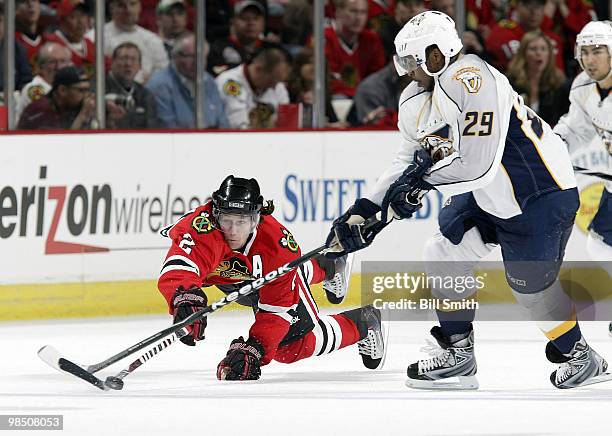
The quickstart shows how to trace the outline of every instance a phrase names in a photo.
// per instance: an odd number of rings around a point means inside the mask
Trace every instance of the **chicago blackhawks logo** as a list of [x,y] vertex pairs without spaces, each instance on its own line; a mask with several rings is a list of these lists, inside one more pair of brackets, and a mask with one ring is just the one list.
[[477,93],[480,89],[482,82],[482,77],[478,68],[472,67],[467,67],[459,70],[452,78],[461,82],[469,93]]
[[202,212],[192,220],[192,226],[198,234],[206,234],[211,232],[214,228],[208,212]]
[[231,258],[226,260],[221,261],[221,262],[214,271],[208,274],[207,278],[214,276],[218,276],[223,278],[237,280],[254,280],[245,262],[240,259],[236,257]]
[[241,84],[236,81],[232,79],[230,79],[225,83],[223,87],[223,91],[228,95],[235,97],[239,96],[241,92]]
[[295,240],[293,236],[289,231],[285,229],[281,229],[281,233],[282,232],[284,236],[279,240],[279,244],[284,248],[286,248],[290,251],[294,253],[295,253],[299,250],[299,246],[297,242]]

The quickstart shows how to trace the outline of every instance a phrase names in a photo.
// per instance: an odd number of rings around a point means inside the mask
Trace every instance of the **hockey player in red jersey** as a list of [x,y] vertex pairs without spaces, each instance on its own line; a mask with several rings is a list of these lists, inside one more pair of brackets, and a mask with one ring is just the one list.
[[[244,285],[245,281],[256,279],[301,256],[301,249],[291,233],[271,215],[274,208],[269,200],[265,205],[256,180],[228,176],[212,196],[212,200],[185,215],[173,226],[162,232],[173,240],[161,271],[158,286],[166,301],[176,324],[207,305],[208,300],[203,287],[215,285],[224,292],[228,293]],[[261,288],[259,292],[239,299],[238,303],[252,307],[256,318],[245,341],[242,336],[232,341],[229,350],[217,367],[217,378],[227,380],[256,380],[262,375],[260,368],[274,360],[284,363],[291,363],[311,356],[325,354],[356,343],[365,366],[373,370],[382,366],[385,346],[380,311],[370,305],[329,316],[320,315],[308,284],[323,282],[326,289],[331,289],[330,282],[349,279],[344,277],[345,261],[335,263],[321,257],[297,269]],[[193,345],[204,338],[207,317],[190,325],[190,334],[180,340],[188,345]]]

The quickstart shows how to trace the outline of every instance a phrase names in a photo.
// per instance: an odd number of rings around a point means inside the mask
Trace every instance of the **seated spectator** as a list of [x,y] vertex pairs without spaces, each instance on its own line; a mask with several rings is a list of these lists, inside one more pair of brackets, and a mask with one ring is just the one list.
[[[490,63],[502,72],[506,70],[509,62],[518,50],[523,35],[527,32],[540,29],[544,15],[544,5],[546,0],[517,0],[516,8],[513,14],[513,19],[504,19],[500,21],[492,27],[490,35],[485,41],[487,50],[490,55]],[[558,68],[564,71],[563,47],[560,36],[544,29],[545,35],[550,38],[553,45],[556,58],[556,63]]]
[[16,119],[18,119],[25,108],[31,103],[38,100],[48,94],[51,89],[56,72],[60,69],[72,64],[72,55],[69,49],[59,44],[52,42],[47,42],[39,50],[36,57],[36,62],[38,66],[38,73],[33,80],[24,86],[16,102]]
[[168,55],[170,58],[172,48],[176,39],[188,32],[187,27],[187,11],[184,0],[161,0],[157,7],[157,23],[158,31]]
[[263,5],[259,1],[253,0],[242,0],[235,3],[233,17],[231,21],[229,38],[213,41],[208,59],[208,71],[215,76],[227,70],[235,67],[241,64],[249,62],[256,51],[261,48],[268,47],[272,47],[276,45],[263,39],[263,34],[265,27],[265,10]]
[[[155,73],[145,87],[154,95],[156,103],[158,116],[163,126],[169,128],[195,128],[196,124],[194,108],[195,104],[195,40],[193,35],[189,34],[181,37],[176,41],[172,51],[172,58],[169,66]],[[229,127],[225,111],[225,106],[220,96],[212,76],[205,72],[203,82],[205,98],[203,112],[204,110],[205,128],[225,128]],[[205,56],[208,51],[208,44],[205,44]]]
[[42,29],[39,26],[41,8],[39,0],[15,0],[15,38],[23,47],[27,53],[27,58],[30,62],[31,68],[34,68],[35,55],[43,44],[44,40]]
[[289,103],[288,92],[283,82],[287,80],[290,69],[290,63],[287,53],[278,48],[265,48],[258,52],[250,63],[241,65],[223,73],[215,79],[222,98],[225,102],[227,114],[231,128],[248,129],[275,127],[278,105]]
[[57,6],[57,15],[59,22],[59,28],[53,33],[45,35],[46,40],[58,43],[68,48],[72,54],[72,61],[75,66],[82,69],[90,76],[94,75],[95,67],[95,45],[89,38],[85,37],[88,27],[90,10],[88,5],[82,0],[61,0]]
[[[15,66],[14,78],[16,90],[20,90],[26,84],[32,80],[32,72],[27,57],[26,50],[15,40],[15,54],[14,58]],[[4,13],[0,17],[0,91],[4,91],[4,20]],[[4,7],[2,2],[0,2],[0,8]]]
[[141,10],[141,5],[140,0],[110,0],[110,5],[111,21],[104,26],[104,51],[110,57],[115,47],[124,42],[132,42],[138,46],[142,54],[142,62],[141,69],[136,78],[137,81],[144,84],[155,71],[162,69],[168,66],[168,57],[161,38],[152,32],[137,25]]
[[399,98],[403,90],[411,80],[409,75],[401,76],[398,75],[392,60],[386,67],[364,79],[358,86],[353,100],[356,113],[356,125],[374,125],[382,127],[396,127],[398,118],[398,110]]
[[361,80],[384,67],[385,63],[384,52],[380,38],[377,34],[365,28],[368,16],[368,5],[367,0],[336,0],[336,17],[334,22],[325,29],[325,54],[331,75],[331,92],[333,97],[353,97],[357,86]]
[[426,11],[423,0],[398,0],[396,6],[394,16],[381,22],[381,25],[378,31],[380,37],[385,51],[385,57],[387,62],[390,61],[395,53],[394,39],[397,34],[410,19],[420,13]]
[[565,84],[566,80],[564,74],[555,65],[552,44],[542,31],[536,30],[525,34],[522,40],[518,52],[510,62],[507,75],[513,87],[523,98],[526,104],[551,125],[556,124],[561,116],[569,110],[569,83]]
[[106,105],[110,108],[107,118],[107,128],[140,129],[161,127],[158,119],[155,99],[151,92],[135,81],[135,77],[140,69],[141,55],[139,48],[134,43],[126,42],[117,46],[113,52],[111,66],[111,70],[106,78]]
[[89,128],[95,111],[95,98],[91,91],[91,86],[88,76],[82,71],[73,66],[69,66],[58,70],[55,75],[52,88],[49,94],[27,106],[21,116],[17,128],[24,130],[35,130],[66,129],[77,130]]

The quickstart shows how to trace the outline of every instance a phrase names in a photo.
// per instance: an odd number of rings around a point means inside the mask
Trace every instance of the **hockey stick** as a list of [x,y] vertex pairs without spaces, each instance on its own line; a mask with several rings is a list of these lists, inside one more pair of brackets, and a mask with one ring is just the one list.
[[612,181],[612,174],[596,171],[581,167],[577,166],[573,166],[574,171],[577,173],[600,178],[607,181]]
[[[108,359],[93,365],[79,365],[65,358],[53,346],[43,346],[38,352],[39,357],[46,363],[59,371],[68,373],[84,380],[102,390],[121,389],[112,384],[117,382],[111,377],[108,385],[93,374],[156,342],[174,333],[178,333],[192,323],[220,309],[242,297],[250,294],[291,271],[321,253],[327,251],[326,245],[322,245],[298,258],[270,272],[263,277],[259,278],[237,290],[227,295],[223,298],[184,319],[184,320],[158,332],[143,340],[121,351]],[[141,358],[133,362],[134,367],[121,377],[116,376],[120,381],[119,385],[123,386],[122,378],[138,367],[145,361]],[[171,341],[168,345],[162,346],[161,351],[175,341]],[[150,354],[151,350],[144,355]]]

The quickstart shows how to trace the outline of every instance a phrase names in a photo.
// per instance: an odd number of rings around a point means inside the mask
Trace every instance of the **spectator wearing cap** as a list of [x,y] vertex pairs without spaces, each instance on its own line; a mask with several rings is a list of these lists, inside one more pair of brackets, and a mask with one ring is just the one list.
[[33,69],[34,65],[36,54],[44,42],[44,37],[39,25],[41,12],[41,8],[39,0],[16,0],[15,5],[15,38],[27,52],[27,57]]
[[29,104],[42,98],[50,92],[56,72],[60,69],[72,64],[72,55],[69,49],[55,42],[46,42],[40,49],[37,54],[36,61],[38,68],[38,73],[33,80],[24,86],[16,102],[16,119],[18,119],[23,111]]
[[172,48],[176,39],[188,32],[187,27],[187,23],[188,19],[186,6],[183,0],[161,0],[156,8],[157,24],[159,33],[169,57],[171,56]]
[[[16,40],[14,45],[15,49],[15,54],[14,58],[15,66],[14,77],[15,85],[15,89],[19,90],[32,79],[32,74],[29,62],[28,61],[26,51]],[[4,80],[4,54],[4,17],[3,13],[0,17],[0,53],[3,55],[0,55],[0,92],[3,92]],[[0,1],[0,7],[3,7],[3,3]]]
[[108,110],[107,123],[107,128],[133,129],[158,128],[160,124],[157,114],[155,99],[151,92],[135,81],[135,77],[140,69],[141,55],[139,47],[130,42],[125,42],[116,47],[112,56],[111,69],[106,78],[106,105]]
[[285,51],[278,48],[271,47],[260,50],[249,63],[240,65],[223,73],[215,79],[221,96],[225,103],[227,114],[231,128],[245,129],[252,128],[268,128],[275,127],[279,105],[289,103],[288,91],[283,82],[287,81],[291,68],[289,58]]
[[255,53],[262,48],[273,47],[277,45],[262,38],[265,26],[265,8],[259,1],[251,0],[241,0],[235,4],[230,26],[230,37],[214,41],[211,46],[211,50],[208,60],[208,70],[215,76],[229,69],[250,61]]
[[[490,63],[498,69],[502,71],[506,70],[509,62],[517,52],[520,46],[520,42],[526,32],[540,30],[544,17],[544,7],[546,0],[517,0],[516,8],[512,15],[513,19],[503,19],[491,27],[491,31],[485,42],[486,48],[490,55]],[[563,47],[561,39],[558,35],[548,30],[543,30],[543,33],[552,41],[555,54],[556,64],[561,71],[564,71]]]
[[368,17],[368,0],[336,0],[335,21],[325,29],[325,54],[331,74],[331,80],[330,87],[332,95],[337,98],[347,97],[352,98],[359,82],[369,75],[383,68],[385,64],[384,50],[380,38],[376,33],[365,28]]
[[95,109],[95,99],[90,90],[90,82],[88,76],[81,70],[73,66],[69,66],[61,69],[56,72],[53,82],[53,87],[48,95],[28,105],[21,116],[18,125],[18,129],[27,130],[40,130],[63,129],[77,130],[89,128]]
[[140,0],[111,0],[110,5],[111,21],[104,26],[104,49],[106,54],[110,56],[115,48],[123,42],[132,42],[138,46],[142,54],[142,62],[141,69],[136,78],[138,82],[144,84],[155,71],[162,69],[168,66],[168,56],[160,37],[152,32],[138,25],[138,22],[141,11],[141,5]]
[[55,32],[45,35],[45,39],[62,45],[66,47],[71,51],[73,64],[77,67],[82,69],[89,75],[93,75],[95,66],[95,46],[92,40],[85,36],[88,26],[90,10],[88,4],[82,0],[61,0],[56,7],[57,15],[59,22],[59,27]]
[[[169,128],[196,128],[195,109],[195,39],[191,33],[178,38],[172,50],[172,59],[169,66],[155,73],[145,87],[154,95],[157,107],[157,114],[163,126]],[[211,75],[205,72],[203,82],[205,98],[203,111],[204,115],[205,128],[225,128],[229,127],[225,111],[225,106],[221,98]],[[205,47],[205,55],[209,49],[206,42]]]

